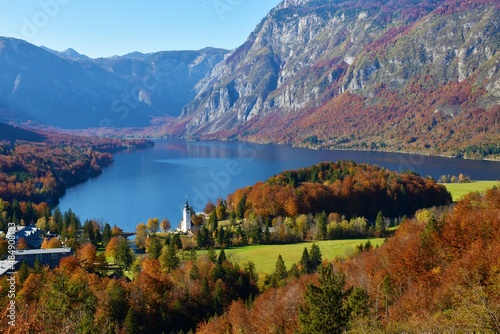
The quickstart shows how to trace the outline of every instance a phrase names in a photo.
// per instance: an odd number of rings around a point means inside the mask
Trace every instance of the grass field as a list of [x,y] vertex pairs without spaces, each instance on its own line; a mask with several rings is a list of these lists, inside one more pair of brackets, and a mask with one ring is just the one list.
[[500,181],[475,181],[468,183],[442,183],[446,186],[447,190],[451,192],[454,201],[458,201],[462,196],[471,192],[482,192],[488,189],[493,188],[493,186],[500,186]]
[[[300,261],[304,247],[307,247],[309,252],[313,242],[304,242],[304,243],[280,245],[261,245],[249,246],[225,249],[226,256],[231,260],[237,262],[249,260],[255,263],[257,272],[261,272],[272,273],[275,267],[278,256],[280,253],[288,270],[295,263]],[[357,239],[353,240],[337,240],[317,241],[315,242],[320,248],[323,258],[332,260],[336,257],[345,257],[353,253],[356,245],[361,243],[365,244],[368,239]],[[378,239],[369,239],[372,244],[372,246],[381,245],[385,240],[380,238]],[[200,251],[200,253],[206,253],[206,251]]]

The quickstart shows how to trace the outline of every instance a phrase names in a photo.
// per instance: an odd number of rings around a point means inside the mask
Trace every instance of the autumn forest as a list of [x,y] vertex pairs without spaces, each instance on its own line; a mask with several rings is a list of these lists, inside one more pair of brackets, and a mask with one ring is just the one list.
[[[0,208],[0,229],[6,233],[10,222],[22,225],[34,224],[45,235],[40,248],[48,250],[69,247],[73,252],[53,268],[37,262],[32,266],[22,263],[16,272],[15,299],[9,294],[10,283],[7,276],[0,278],[0,303],[4,306],[2,327],[10,333],[253,333],[405,332],[458,330],[494,332],[500,330],[497,317],[500,307],[498,272],[500,191],[495,188],[483,194],[471,194],[453,204],[450,193],[433,179],[410,172],[393,172],[379,166],[348,161],[328,162],[284,172],[206,204],[203,213],[192,212],[193,234],[174,233],[170,221],[153,218],[137,226],[134,242],[129,242],[120,227],[92,220],[81,221],[77,213],[70,210],[63,212],[54,205],[64,188],[98,174],[103,167],[112,162],[112,154],[118,150],[147,148],[150,144],[145,141],[104,140],[57,134],[26,132],[17,128],[16,136],[24,136],[21,141],[3,138],[0,156],[2,181]],[[305,248],[297,262],[287,268],[280,254],[273,273],[258,272],[252,259],[238,260],[226,256],[225,249],[244,246],[362,238],[386,237],[382,246],[376,248],[369,242],[360,245],[346,257],[325,259],[317,244]],[[8,307],[13,299],[16,306],[16,327],[8,326]],[[0,253],[5,257],[10,253],[7,239],[0,239]],[[18,250],[31,248],[25,240],[19,239]]]

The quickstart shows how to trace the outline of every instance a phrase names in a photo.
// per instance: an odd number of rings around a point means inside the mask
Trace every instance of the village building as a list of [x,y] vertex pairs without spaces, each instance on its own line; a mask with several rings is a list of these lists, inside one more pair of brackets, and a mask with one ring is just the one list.
[[8,239],[12,239],[13,234],[16,246],[21,237],[25,240],[29,248],[40,248],[42,243],[42,231],[34,225],[30,225],[26,226],[17,226],[14,228],[9,228],[6,237]]
[[21,250],[13,251],[14,261],[5,260],[0,262],[0,276],[1,276],[10,271],[14,271],[18,270],[22,262],[26,262],[29,267],[33,267],[37,261],[43,266],[47,266],[51,268],[57,267],[62,259],[73,254],[72,250],[69,248],[55,248],[51,249],[43,249]]

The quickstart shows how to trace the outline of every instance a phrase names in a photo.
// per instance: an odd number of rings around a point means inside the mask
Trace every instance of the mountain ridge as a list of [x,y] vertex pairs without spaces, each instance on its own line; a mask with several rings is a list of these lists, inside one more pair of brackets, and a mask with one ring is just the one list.
[[[170,136],[196,140],[234,140],[302,146],[311,148],[397,151],[458,157],[499,159],[500,153],[500,52],[499,39],[500,5],[492,0],[457,1],[451,0],[364,1],[360,0],[284,0],[268,13],[241,46],[232,51],[210,48],[194,51],[169,51],[146,54],[138,52],[108,58],[78,59],[80,54],[68,49],[65,56],[51,54],[52,68],[64,69],[71,74],[59,76],[33,65],[49,55],[32,48],[20,57],[6,57],[6,44],[11,44],[11,54],[26,45],[19,41],[0,39],[0,88],[0,118],[11,120],[29,120],[56,126],[84,128],[116,128],[145,127],[134,132],[142,136]],[[82,123],[64,123],[65,113],[87,119]],[[52,110],[57,104],[63,104],[62,110]]]
[[[208,84],[192,102],[184,108],[179,133],[186,127],[185,137],[197,139],[230,139],[287,144],[320,148],[403,150],[421,153],[473,157],[495,154],[499,152],[497,107],[500,101],[498,35],[499,6],[491,1],[476,1],[465,4],[457,1],[338,1],[313,0],[309,1],[284,1],[269,13],[251,34],[246,42],[215,67]],[[467,119],[480,112],[482,120],[471,125],[475,132],[460,126],[454,118]],[[354,104],[359,109],[348,113],[336,106]],[[411,128],[407,138],[398,133],[398,125]],[[421,134],[410,125],[427,126],[430,133]],[[387,105],[387,99],[398,99],[404,103]],[[449,143],[458,143],[457,148],[440,143],[449,139]],[[410,105],[412,99],[429,109]],[[485,151],[467,144],[485,145]],[[388,127],[392,133],[389,138],[383,138]],[[430,96],[438,91],[442,96]],[[357,129],[361,125],[366,133]]]
[[168,115],[175,116],[179,115],[184,104],[196,95],[196,85],[223,56],[228,51],[209,47],[198,51],[165,51],[139,57],[137,53],[128,56],[92,59],[85,56],[72,49],[61,52],[33,45],[25,41],[12,38],[0,37],[0,105],[0,120],[22,122],[29,121],[64,128],[81,129],[85,128],[112,127],[116,128],[149,126],[153,118]]

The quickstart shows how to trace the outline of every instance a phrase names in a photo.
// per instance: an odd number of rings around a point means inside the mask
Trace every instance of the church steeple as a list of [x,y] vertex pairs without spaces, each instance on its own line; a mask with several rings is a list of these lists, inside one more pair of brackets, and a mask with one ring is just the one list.
[[186,196],[186,200],[185,205],[183,211],[183,219],[181,225],[181,229],[183,233],[187,233],[191,228],[191,209],[190,209],[187,197]]

